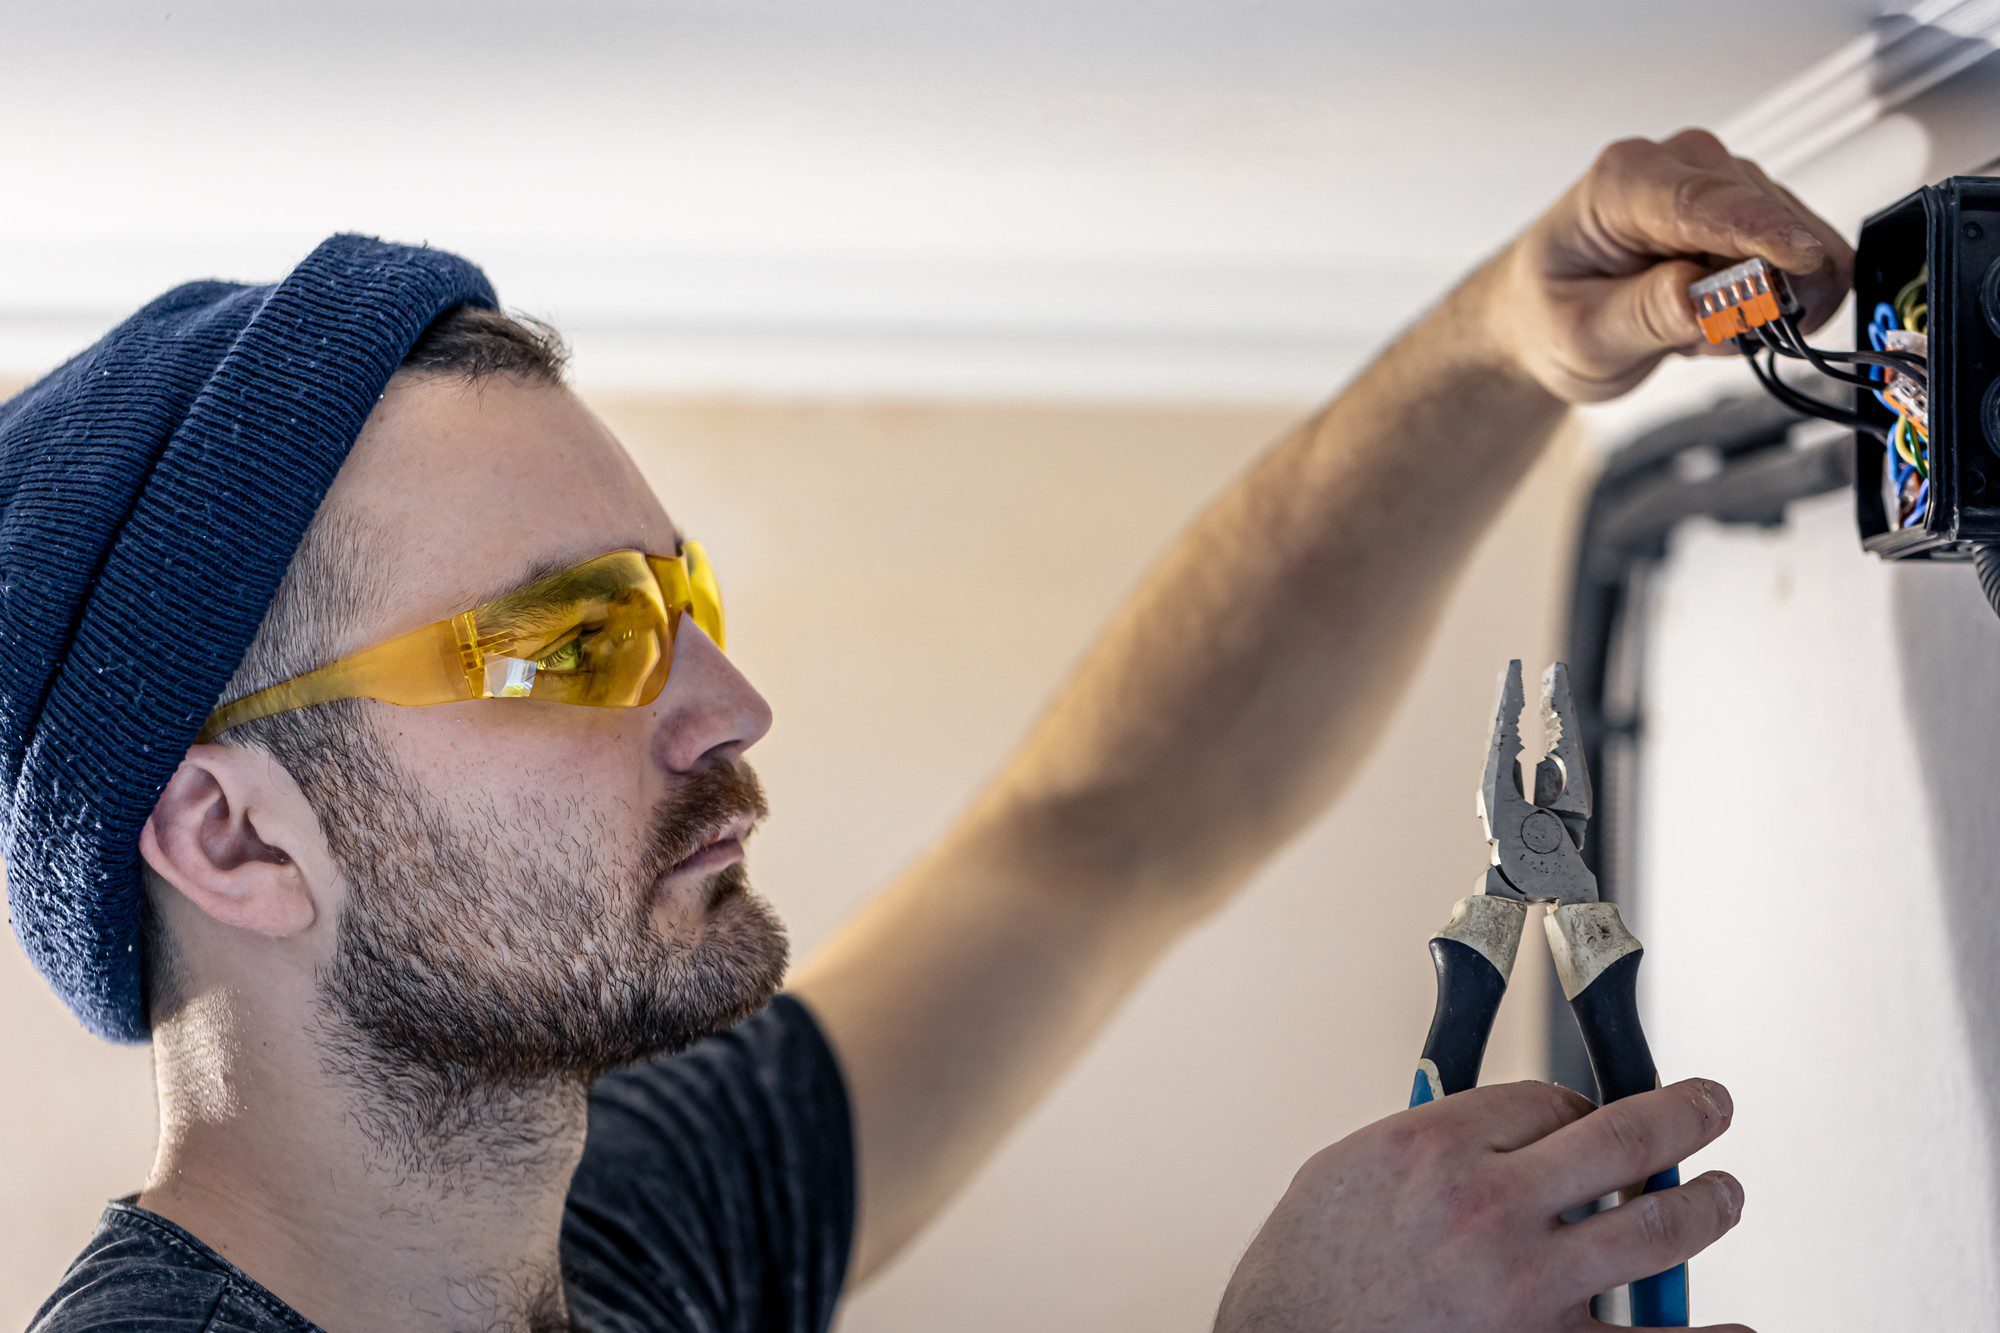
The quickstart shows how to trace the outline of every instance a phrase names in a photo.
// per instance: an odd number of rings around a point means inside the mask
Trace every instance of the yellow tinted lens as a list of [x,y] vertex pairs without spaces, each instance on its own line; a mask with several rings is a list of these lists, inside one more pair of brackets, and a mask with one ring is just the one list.
[[689,574],[692,613],[703,630],[720,649],[727,650],[725,618],[719,585],[702,543],[690,540],[683,543]]
[[594,706],[630,706],[651,702],[663,687],[671,661],[671,624],[655,578],[642,553],[618,551],[495,600],[475,613],[480,642],[487,656],[486,697],[515,696]]

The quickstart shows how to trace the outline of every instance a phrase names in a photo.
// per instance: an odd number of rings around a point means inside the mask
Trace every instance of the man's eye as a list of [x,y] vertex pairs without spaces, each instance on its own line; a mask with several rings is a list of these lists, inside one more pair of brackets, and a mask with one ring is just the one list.
[[582,669],[582,634],[572,636],[536,660],[538,671],[573,672]]

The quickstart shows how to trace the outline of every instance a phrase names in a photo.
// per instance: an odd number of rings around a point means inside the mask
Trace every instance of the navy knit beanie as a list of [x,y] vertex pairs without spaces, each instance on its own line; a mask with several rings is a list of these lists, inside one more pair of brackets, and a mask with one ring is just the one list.
[[495,294],[478,268],[450,253],[343,234],[325,240],[283,281],[261,287],[207,280],[181,286],[156,299],[85,351],[0,407],[0,839],[12,924],[32,962],[89,1029],[116,1042],[148,1039],[140,976],[140,828],[248,649],[306,528],[393,373],[428,324],[455,305],[495,306]]

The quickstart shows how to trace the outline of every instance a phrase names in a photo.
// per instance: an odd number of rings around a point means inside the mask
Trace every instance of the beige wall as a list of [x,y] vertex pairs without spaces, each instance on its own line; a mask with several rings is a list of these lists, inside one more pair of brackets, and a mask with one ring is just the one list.
[[[1478,559],[1382,748],[1345,800],[1225,913],[1182,945],[999,1158],[899,1264],[849,1303],[846,1330],[1205,1330],[1233,1261],[1302,1158],[1353,1127],[1401,1106],[1431,1006],[1425,939],[1483,867],[1472,796],[1496,670],[1508,655],[1547,659],[1575,469],[1566,454],[1541,469]],[[750,861],[805,953],[944,826],[994,764],[1155,550],[1286,423],[1279,411],[618,402],[601,403],[678,520],[711,545],[731,599],[733,652],[774,702],[778,724],[756,754],[775,812]],[[152,1118],[146,1053],[105,1047],[82,1035],[10,945],[0,955],[0,1114],[7,1126],[0,1190],[0,1326],[21,1324],[85,1236],[104,1197],[138,1187],[148,1163]],[[1488,1060],[1489,1078],[1519,1076],[1535,1069],[1534,988],[1521,985]]]

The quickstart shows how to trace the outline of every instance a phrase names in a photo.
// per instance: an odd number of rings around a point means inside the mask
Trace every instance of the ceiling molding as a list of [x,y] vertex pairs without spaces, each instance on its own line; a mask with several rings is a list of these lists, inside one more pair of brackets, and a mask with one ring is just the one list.
[[1776,89],[1724,126],[1722,132],[1733,153],[1755,159],[1776,173],[1788,173],[2000,49],[2000,0],[1924,0],[1906,10],[1877,19],[1870,30]]
[[[1218,402],[1298,406],[1323,398],[1392,330],[1456,275],[1452,267],[1413,261],[1352,265],[1325,261],[1149,260],[1107,254],[1045,257],[768,255],[499,244],[472,248],[509,306],[549,320],[571,338],[578,384],[599,391],[836,398],[917,397],[1008,400]],[[33,265],[0,257],[0,379],[29,379],[88,344],[138,304],[188,276],[187,247],[45,241],[24,247]],[[244,245],[223,237],[213,258],[221,271],[264,279],[282,271],[296,247]]]

